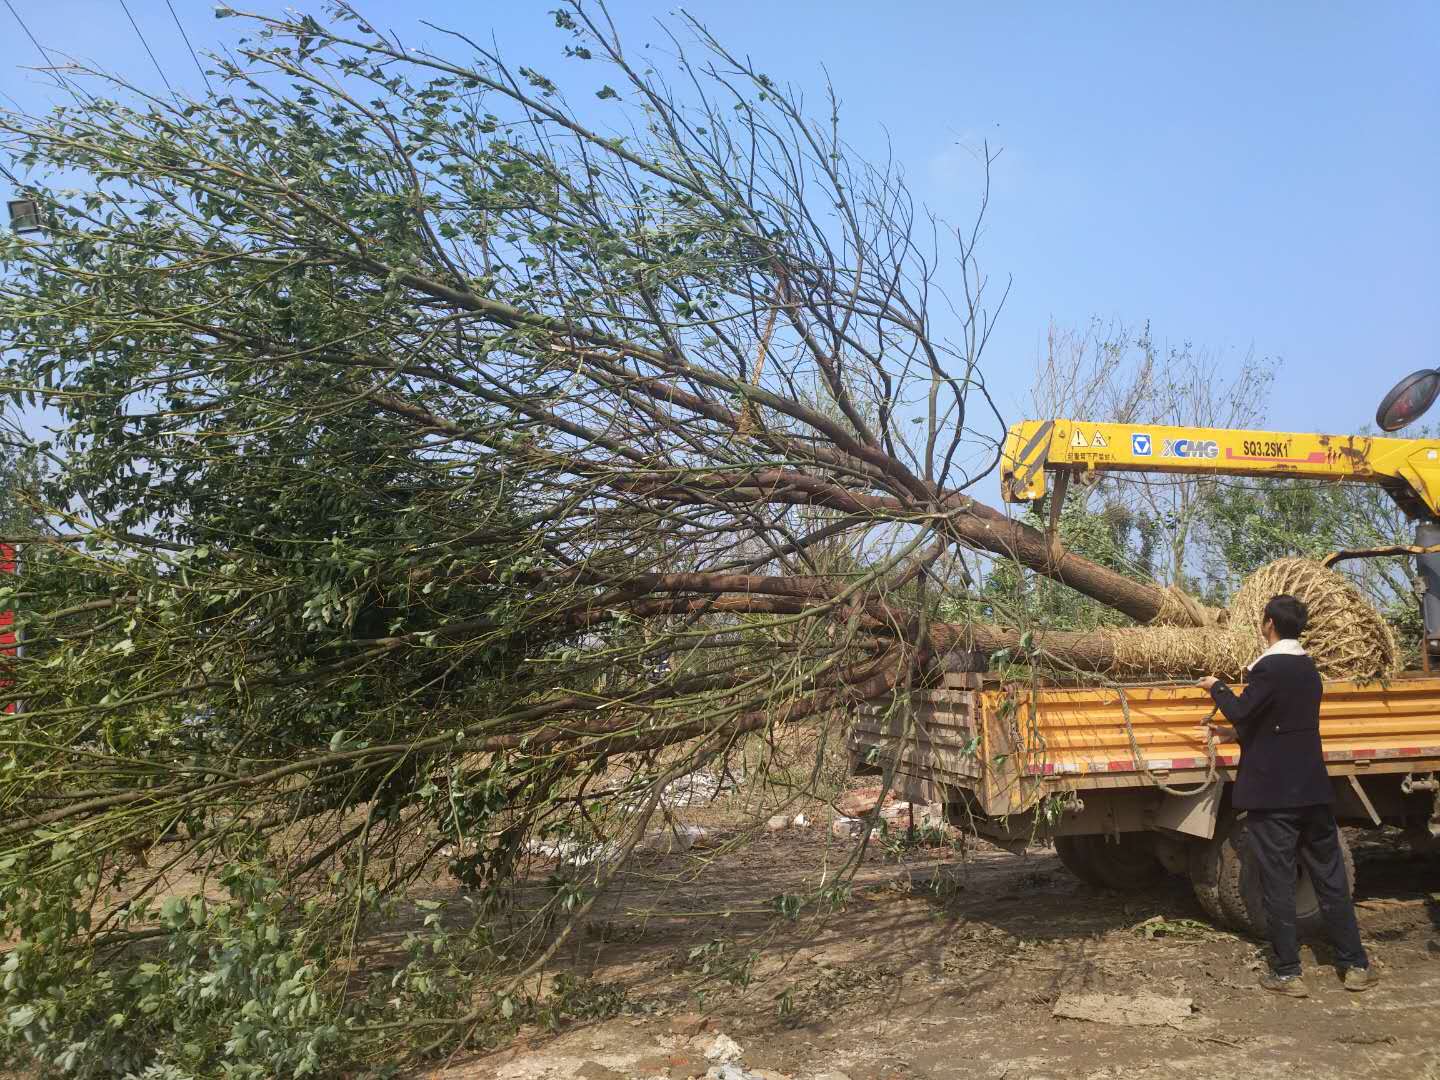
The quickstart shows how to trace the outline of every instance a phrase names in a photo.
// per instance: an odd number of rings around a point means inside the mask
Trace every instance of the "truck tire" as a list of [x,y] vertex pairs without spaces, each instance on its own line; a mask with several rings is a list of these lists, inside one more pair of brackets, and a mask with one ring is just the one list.
[[1073,838],[1088,848],[1088,859],[1101,885],[1117,891],[1129,892],[1148,887],[1164,877],[1165,871],[1155,854],[1151,837],[1145,833],[1121,833],[1118,838],[1091,835]]
[[[1241,857],[1236,901],[1226,900],[1244,913],[1244,927],[1257,938],[1266,936],[1266,915],[1264,911],[1264,894],[1260,887],[1260,873],[1253,859],[1247,856],[1246,835],[1241,821]],[[1302,864],[1297,869],[1295,889],[1295,930],[1300,937],[1325,937],[1325,915],[1320,910],[1320,902],[1316,897],[1309,871]],[[1355,890],[1355,858],[1345,840],[1345,835],[1342,831],[1338,838],[1341,846],[1341,859],[1345,864],[1345,883],[1353,895]]]
[[[1248,852],[1248,836],[1244,820],[1227,814],[1218,822],[1215,835],[1209,843],[1197,846],[1190,861],[1191,884],[1202,909],[1218,924],[1264,938],[1266,927],[1263,901],[1258,872]],[[1302,939],[1324,936],[1324,922],[1308,873],[1301,868],[1297,885],[1297,932]],[[1353,859],[1342,832],[1340,842],[1348,879],[1353,890],[1354,875]]]
[[1095,887],[1105,887],[1105,883],[1096,870],[1091,854],[1090,845],[1084,842],[1090,838],[1082,836],[1060,836],[1054,838],[1054,846],[1058,857],[1067,870],[1082,881]]
[[[1228,823],[1225,836],[1221,843],[1221,856],[1218,863],[1217,886],[1225,923],[1233,929],[1256,936],[1261,936],[1261,932],[1256,926],[1244,897],[1244,882],[1247,876],[1246,866],[1248,859],[1248,836],[1243,819],[1237,820],[1232,817]],[[1299,906],[1297,901],[1297,926]]]
[[1213,922],[1222,927],[1234,927],[1222,904],[1220,882],[1225,875],[1220,864],[1227,858],[1233,859],[1237,857],[1233,846],[1225,842],[1230,823],[1229,818],[1222,818],[1217,823],[1215,835],[1211,840],[1194,845],[1191,849],[1188,862],[1189,875],[1195,896],[1203,911]]

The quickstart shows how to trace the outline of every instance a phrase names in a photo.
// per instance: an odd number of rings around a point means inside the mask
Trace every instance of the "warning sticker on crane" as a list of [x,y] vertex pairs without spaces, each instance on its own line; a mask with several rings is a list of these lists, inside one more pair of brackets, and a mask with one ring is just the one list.
[[1089,444],[1081,430],[1077,428],[1073,433],[1070,442],[1071,448],[1082,449],[1088,448]]
[[1108,448],[1108,443],[1102,432],[1097,430],[1090,444],[1091,448],[1096,449],[1101,449]]

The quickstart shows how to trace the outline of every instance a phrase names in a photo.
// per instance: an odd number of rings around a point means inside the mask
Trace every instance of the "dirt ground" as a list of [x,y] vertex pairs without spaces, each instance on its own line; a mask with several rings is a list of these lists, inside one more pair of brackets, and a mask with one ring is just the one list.
[[[631,1009],[610,1021],[575,1024],[558,1033],[529,1033],[501,1052],[452,1062],[422,1074],[431,1080],[680,1079],[706,1075],[705,1052],[722,1032],[741,1048],[737,1066],[766,1080],[926,1080],[975,1077],[990,1080],[1125,1080],[1129,1078],[1440,1078],[1440,856],[1420,856],[1356,834],[1357,897],[1363,934],[1380,965],[1382,983],[1364,995],[1343,991],[1320,946],[1305,948],[1309,1000],[1280,999],[1254,987],[1261,956],[1256,942],[1208,927],[1184,880],[1169,878],[1148,891],[1124,896],[1097,890],[1073,879],[1046,848],[1016,856],[980,843],[962,856],[867,859],[846,903],[824,919],[777,920],[770,899],[832,878],[845,849],[821,824],[764,836],[693,875],[692,856],[671,856],[636,870],[565,961],[580,973],[627,988]],[[1080,993],[1191,999],[1191,1014],[1160,1027],[1065,1019],[1051,1015],[1062,996]],[[761,950],[745,986],[743,960],[752,946]]]

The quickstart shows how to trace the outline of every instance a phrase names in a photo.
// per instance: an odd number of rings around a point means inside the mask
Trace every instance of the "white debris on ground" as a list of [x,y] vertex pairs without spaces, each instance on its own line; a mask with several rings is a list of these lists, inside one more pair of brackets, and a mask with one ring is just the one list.
[[670,854],[688,851],[693,848],[706,846],[709,839],[709,832],[704,827],[670,824],[646,835],[636,846],[636,851],[654,854]]
[[832,804],[836,814],[831,824],[832,835],[840,839],[853,839],[864,831],[866,821],[878,814],[878,822],[891,832],[909,828],[912,821],[916,829],[935,829],[951,831],[942,804],[936,803],[915,803],[899,799],[893,791],[887,792],[879,785],[843,792]]
[[[704,1058],[713,1063],[705,1074],[705,1080],[794,1080],[790,1075],[767,1069],[750,1069],[743,1064],[744,1049],[724,1033],[717,1033],[704,1049]],[[849,1076],[840,1072],[830,1071],[811,1075],[808,1080],[850,1080]]]
[[881,810],[881,817],[891,829],[908,826],[913,812],[914,825],[918,828],[934,827],[939,829],[947,824],[943,807],[939,804],[914,804],[907,802],[897,802]]
[[[892,833],[909,829],[913,810],[913,821],[916,829],[950,829],[942,807],[938,804],[924,805],[898,802],[885,807],[880,814],[881,823]],[[831,834],[840,839],[853,839],[863,833],[866,823],[862,817],[838,816],[831,823]]]
[[673,1080],[683,1077],[698,1080],[852,1080],[846,1073],[832,1069],[785,1071],[746,1064],[745,1049],[730,1036],[713,1028],[713,1019],[694,1012],[672,1015],[667,1032],[653,1041],[635,1039],[632,1026],[604,1025],[597,1029],[571,1031],[546,1048],[519,1053],[517,1047],[493,1074],[497,1080]]
[[[909,826],[912,810],[916,827],[947,827],[943,807],[938,804],[915,804],[897,799],[893,792],[885,793],[883,800],[879,786],[846,791],[834,804],[839,813],[830,826],[835,837],[849,840],[863,833],[865,819],[879,807],[879,817],[890,830]],[[525,846],[527,853],[565,865],[583,868],[615,857],[619,845],[566,839],[529,841]],[[718,775],[702,771],[676,780],[665,789],[661,802],[668,807],[699,805],[735,789],[744,776]],[[714,839],[705,827],[672,822],[646,834],[634,849],[639,853],[672,854],[710,846]],[[802,812],[771,815],[764,826],[771,833],[812,827],[814,820]],[[439,854],[448,859],[471,858],[480,850],[476,842],[468,839],[440,847]]]
[[713,1066],[706,1072],[706,1080],[760,1080],[759,1075],[751,1072],[736,1064],[726,1064],[718,1066]]
[[839,817],[832,822],[831,829],[832,835],[840,839],[852,839],[860,835],[864,830],[864,822],[858,818],[846,817]]
[[[529,854],[554,861],[562,867],[582,869],[617,858],[624,845],[613,843],[586,843],[571,839],[545,841],[533,840],[524,845]],[[703,827],[673,823],[647,833],[635,846],[632,853],[642,855],[666,855],[709,846],[712,840],[711,832]],[[453,857],[453,846],[442,849],[442,854]]]
[[810,827],[813,822],[811,818],[802,812],[793,816],[786,814],[777,814],[770,817],[765,824],[768,832],[780,832],[790,828],[804,829]]
[[678,778],[666,787],[661,796],[661,803],[668,807],[687,807],[706,804],[725,794],[737,790],[744,781],[744,772],[715,774],[707,769]]
[[[847,811],[834,818],[829,827],[834,838],[849,841],[862,835],[871,816],[878,811],[876,826],[883,825],[891,834],[908,828],[912,819],[916,828],[950,830],[941,804],[920,804],[898,800],[895,794],[874,786],[845,792],[833,804],[838,811]],[[567,839],[531,840],[524,846],[528,854],[554,862],[562,874],[584,873],[617,859],[623,846],[617,843]],[[672,821],[650,831],[635,845],[631,855],[639,859],[677,854],[713,846],[717,838],[705,827]],[[734,789],[744,774],[715,774],[703,771],[678,779],[666,788],[662,799],[667,807],[700,805]],[[763,827],[771,833],[810,828],[816,822],[806,813],[786,813],[770,815]],[[449,860],[473,858],[480,850],[475,841],[467,839],[440,847],[439,854]]]
[[719,1033],[709,1044],[704,1052],[705,1060],[723,1065],[739,1061],[744,1055],[743,1049],[735,1041],[725,1034]]
[[572,840],[542,841],[532,840],[526,843],[525,850],[531,854],[558,861],[575,861],[588,847]]

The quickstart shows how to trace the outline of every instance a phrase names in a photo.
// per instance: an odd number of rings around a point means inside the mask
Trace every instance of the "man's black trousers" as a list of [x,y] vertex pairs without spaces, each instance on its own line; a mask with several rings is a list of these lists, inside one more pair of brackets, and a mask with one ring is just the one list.
[[1274,971],[1283,976],[1299,974],[1301,969],[1297,940],[1296,915],[1297,858],[1308,869],[1339,968],[1368,967],[1368,959],[1362,945],[1332,809],[1328,804],[1278,810],[1249,810],[1246,820],[1250,849],[1260,876]]

